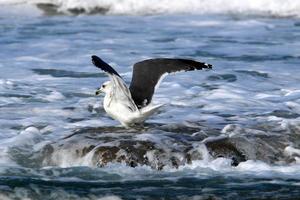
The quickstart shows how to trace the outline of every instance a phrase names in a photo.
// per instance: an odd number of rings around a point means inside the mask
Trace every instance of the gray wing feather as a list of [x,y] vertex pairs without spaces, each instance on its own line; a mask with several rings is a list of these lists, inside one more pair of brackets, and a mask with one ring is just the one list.
[[158,58],[159,59],[151,59],[142,61],[135,64],[134,63],[132,79],[129,90],[130,88],[131,95],[135,103],[139,108],[147,106],[151,102],[154,91],[156,85],[159,81],[162,75],[174,72],[183,71],[188,71],[206,69],[211,69],[212,65],[206,63],[185,59]]

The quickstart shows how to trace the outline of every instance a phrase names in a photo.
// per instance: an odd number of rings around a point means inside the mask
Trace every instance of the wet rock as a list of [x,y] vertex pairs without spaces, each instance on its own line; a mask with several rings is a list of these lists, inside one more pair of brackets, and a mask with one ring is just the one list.
[[221,157],[227,158],[232,160],[232,165],[237,166],[238,164],[247,160],[260,160],[264,162],[272,164],[277,163],[286,163],[293,162],[293,159],[285,154],[284,150],[288,142],[288,138],[281,135],[271,134],[260,130],[248,129],[234,125],[226,127],[222,131],[219,131],[219,136],[212,136],[208,137],[208,133],[212,133],[216,134],[216,130],[206,131],[200,130],[194,127],[185,130],[182,126],[178,126],[178,130],[175,125],[167,127],[155,125],[154,127],[131,129],[125,129],[121,127],[86,128],[77,130],[72,134],[57,142],[45,146],[42,154],[44,158],[43,164],[47,166],[51,165],[58,166],[62,166],[87,165],[103,167],[110,163],[123,163],[129,166],[134,167],[141,165],[147,165],[154,169],[160,170],[166,167],[178,168],[180,166],[191,163],[196,160],[209,159],[215,159]]
[[175,167],[175,168],[186,163],[187,162],[186,153],[186,149],[190,149],[191,147],[184,139],[175,137],[175,133],[168,137],[164,136],[164,141],[157,142],[136,137],[138,133],[134,131],[123,129],[123,132],[117,128],[113,128],[114,132],[106,131],[102,130],[102,133],[96,133],[100,129],[88,129],[77,131],[69,136],[58,142],[46,145],[43,151],[45,155],[44,162],[43,160],[44,165],[58,165],[71,166],[77,163],[85,165],[89,165],[103,167],[110,163],[124,163],[129,166],[134,167],[141,165],[146,165],[159,170],[166,166]]
[[215,158],[219,157],[223,157],[232,159],[232,164],[233,166],[237,166],[239,163],[247,160],[246,155],[238,149],[234,143],[228,138],[224,138],[222,139],[213,141],[209,141],[205,143],[206,146],[211,155]]
[[98,148],[94,151],[93,162],[94,164],[98,166],[102,167],[109,163],[110,162],[114,162],[112,161],[116,160],[118,151],[120,151],[120,148],[113,146],[103,146]]
[[38,3],[36,4],[37,8],[38,8],[43,11],[45,15],[57,15],[66,14],[79,15],[84,13],[87,14],[106,14],[109,10],[111,8],[107,7],[95,7],[91,9],[79,8],[72,8],[62,11],[62,9],[60,9],[60,5],[58,5],[50,3]]
[[246,137],[238,136],[236,137],[230,137],[224,138],[217,140],[209,141],[205,143],[209,151],[213,158],[222,157],[228,158],[232,159],[232,165],[235,166],[244,161],[249,160],[260,160],[267,163],[271,164],[278,163],[283,161],[287,162],[286,157],[284,154],[285,143],[287,141],[283,138],[272,136],[264,136]]

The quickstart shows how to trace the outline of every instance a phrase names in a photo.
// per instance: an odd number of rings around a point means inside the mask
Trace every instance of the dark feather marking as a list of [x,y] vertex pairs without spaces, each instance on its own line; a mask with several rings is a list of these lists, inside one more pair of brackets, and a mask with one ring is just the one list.
[[134,101],[136,105],[140,108],[146,106],[151,102],[155,87],[162,75],[166,73],[171,73],[181,71],[188,71],[206,69],[211,69],[212,65],[201,62],[185,59],[177,59],[161,58],[156,59],[151,59],[142,61],[135,64],[133,68],[133,72],[132,79],[130,87],[131,94]]
[[98,68],[99,68],[105,72],[110,74],[111,75],[116,75],[120,77],[121,77],[111,66],[98,57],[94,55],[92,56],[91,56],[93,64]]

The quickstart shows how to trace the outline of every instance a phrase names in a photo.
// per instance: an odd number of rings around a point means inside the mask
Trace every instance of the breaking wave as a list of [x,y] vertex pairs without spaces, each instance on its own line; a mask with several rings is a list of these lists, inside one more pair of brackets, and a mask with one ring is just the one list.
[[217,14],[250,15],[255,15],[271,17],[300,17],[300,0],[288,0],[284,1],[278,0],[266,0],[262,1],[258,0],[247,0],[243,1],[235,0],[219,0],[215,1],[205,0],[141,0],[138,1],[134,0],[125,0],[121,1],[115,0],[1,0],[0,4],[10,5],[25,4],[35,5],[44,11],[49,14],[61,13],[68,14],[96,14],[96,13],[112,15],[141,15],[164,14],[184,13],[185,14]]

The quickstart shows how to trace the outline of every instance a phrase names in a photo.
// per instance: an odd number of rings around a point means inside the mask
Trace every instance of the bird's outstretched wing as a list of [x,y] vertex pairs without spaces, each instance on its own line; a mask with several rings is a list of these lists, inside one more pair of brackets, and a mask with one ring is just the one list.
[[115,75],[121,78],[121,77],[112,67],[97,56],[96,55],[92,55],[91,57],[92,59],[92,63],[98,68],[99,68],[110,75]]
[[157,58],[159,59],[150,59],[139,62],[135,64],[134,63],[132,79],[129,90],[130,88],[131,95],[135,103],[139,108],[147,106],[151,102],[155,87],[162,77],[166,74],[181,71],[188,71],[206,69],[211,69],[212,65],[206,63],[185,59]]
[[113,88],[110,95],[112,99],[112,101],[118,101],[118,103],[123,104],[132,111],[134,112],[138,109],[133,100],[132,99],[131,94],[128,88],[120,75],[108,64],[98,57],[94,55],[92,57],[92,61],[94,65],[98,68],[99,68],[108,74],[113,84]]

